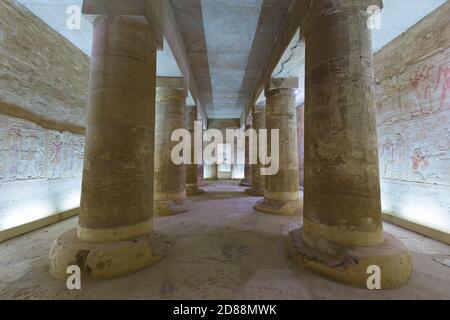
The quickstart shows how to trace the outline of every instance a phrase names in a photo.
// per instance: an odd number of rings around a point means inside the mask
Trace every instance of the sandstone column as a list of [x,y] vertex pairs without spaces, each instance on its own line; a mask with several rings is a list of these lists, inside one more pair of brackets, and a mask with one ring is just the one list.
[[[265,180],[265,176],[261,175],[261,164],[259,160],[256,164],[251,165],[252,176],[251,181],[251,187],[245,191],[249,194],[249,195],[264,197]],[[259,131],[266,128],[265,123],[266,123],[265,104],[265,100],[254,107],[253,114],[253,128],[259,135]],[[258,151],[259,149],[259,141],[258,139]]]
[[218,165],[216,164],[211,164],[209,165],[208,165],[210,173],[210,177],[205,180],[208,181],[212,182],[214,181],[218,181]]
[[[205,178],[205,165],[203,160],[202,162],[202,164],[198,166],[198,183],[199,187],[204,187],[208,186],[208,183]],[[202,152],[203,153],[204,151],[205,147],[204,134],[204,124],[202,127]],[[202,160],[203,158],[203,154],[202,154]]]
[[204,177],[204,164],[198,166],[198,185],[199,187],[203,187],[208,186],[208,184]]
[[[266,127],[269,131],[273,129],[279,129],[279,170],[277,174],[273,175],[266,175],[265,182],[264,200],[258,202],[255,207],[257,210],[269,213],[283,215],[293,215],[301,213],[302,202],[300,198],[299,185],[298,160],[297,125],[296,105],[295,104],[296,96],[295,92],[298,87],[298,78],[272,78],[266,89]],[[270,139],[268,139],[269,147],[269,153],[271,149]]]
[[172,149],[180,142],[171,142],[171,135],[175,130],[185,128],[186,102],[187,92],[184,88],[183,78],[162,77],[158,77],[156,88],[156,113],[155,146],[155,179],[154,183],[155,189],[155,213],[161,216],[177,214],[191,210],[193,207],[192,201],[186,200],[186,164],[178,165],[174,164],[171,158]]
[[156,51],[154,34],[145,20],[123,16],[100,16],[94,22],[93,46],[90,77],[86,146],[81,203],[81,208],[77,230],[71,230],[57,239],[52,248],[50,256],[51,261],[50,270],[55,277],[67,278],[66,270],[69,265],[78,265],[82,271],[83,278],[102,279],[120,276],[140,269],[149,265],[160,258],[158,246],[151,235],[153,227],[152,215],[153,203],[153,162],[155,95]]
[[[252,166],[250,163],[250,150],[249,139],[246,139],[245,150],[245,158],[244,175],[244,179],[240,182],[240,186],[249,187],[251,186],[252,176]],[[247,118],[246,130],[248,130],[252,129],[252,125],[251,123],[252,121],[250,116],[248,120]]]
[[297,260],[305,266],[327,276],[355,286],[367,288],[368,268],[373,265],[381,268],[381,281],[383,289],[399,287],[406,283],[411,273],[411,263],[407,252],[401,243],[388,234],[384,236],[382,224],[376,126],[374,111],[374,85],[371,32],[367,25],[369,5],[382,5],[380,0],[340,1],[316,0],[308,11],[306,20],[302,29],[306,37],[306,95],[305,118],[305,196],[303,229],[292,233]]
[[[205,191],[199,188],[199,169],[200,165],[193,163],[186,166],[186,192],[188,196],[203,194]],[[193,106],[188,106],[186,116],[186,127],[189,131],[192,137],[191,144],[191,154],[193,160],[194,158],[195,145],[194,141],[195,123],[197,121],[198,115],[197,111],[197,107]]]
[[304,105],[303,105],[297,108],[297,121],[298,129],[297,127],[298,134],[298,138],[299,160],[299,184],[302,190],[304,187]]

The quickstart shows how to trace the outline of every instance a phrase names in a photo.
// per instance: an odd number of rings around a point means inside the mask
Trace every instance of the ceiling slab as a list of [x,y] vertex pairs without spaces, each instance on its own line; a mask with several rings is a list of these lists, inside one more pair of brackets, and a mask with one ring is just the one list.
[[[269,55],[292,0],[170,0],[187,52],[187,56],[198,87],[198,96],[205,108],[209,118],[240,118],[253,93],[261,88],[256,88],[256,83],[266,60]],[[446,2],[446,0],[385,0],[381,18],[381,29],[373,31],[373,49],[377,51],[411,27],[428,14]],[[69,6],[82,6],[82,0],[17,0],[89,56],[92,44],[92,25],[82,17],[80,30],[70,30],[66,23],[70,15]],[[285,77],[298,76],[300,83],[298,95],[298,104],[304,100],[304,46],[295,35],[273,73],[274,76]],[[168,43],[164,42],[164,51],[158,51],[157,75],[162,76],[183,76]],[[188,103],[195,104],[191,96]]]
[[255,83],[265,59],[269,53],[283,20],[292,1],[287,0],[170,0],[185,42],[193,71],[198,81],[199,90],[209,118],[240,118],[247,102],[252,92],[255,88]]

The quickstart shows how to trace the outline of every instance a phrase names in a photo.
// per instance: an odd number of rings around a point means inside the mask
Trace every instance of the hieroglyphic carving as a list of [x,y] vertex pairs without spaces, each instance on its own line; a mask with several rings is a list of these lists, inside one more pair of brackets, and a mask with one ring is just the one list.
[[409,61],[393,72],[380,66],[378,68],[376,91],[380,164],[380,174],[383,179],[450,185],[450,54],[450,49],[440,48],[414,61]]
[[445,110],[435,115],[410,121],[403,122],[390,126],[383,126],[378,128],[379,134],[380,176],[384,179],[402,180],[416,182],[423,182],[450,185],[450,110]]
[[378,124],[384,125],[412,119],[426,115],[434,114],[440,111],[450,109],[450,57],[443,59],[439,56],[414,65],[407,66],[403,73],[393,75],[389,78],[385,79],[378,79],[377,92],[377,108]]
[[62,133],[44,129],[28,121],[4,116],[0,116],[0,180],[9,181],[35,179],[41,179],[45,178],[51,180],[63,178],[71,178],[80,177],[82,173],[83,160],[84,154],[84,137],[66,132]]

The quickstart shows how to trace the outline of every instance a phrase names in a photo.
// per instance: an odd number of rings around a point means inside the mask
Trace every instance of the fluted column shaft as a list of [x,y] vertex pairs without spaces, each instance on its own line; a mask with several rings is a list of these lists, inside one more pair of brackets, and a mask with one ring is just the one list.
[[115,16],[97,18],[94,23],[94,35],[90,77],[88,113],[87,118],[85,163],[84,167],[78,235],[81,240],[95,242],[115,241],[129,239],[150,232],[152,228],[153,184],[153,163],[155,90],[156,56],[156,50],[152,34],[147,24],[138,22],[128,17]]
[[[369,12],[382,6],[381,0],[316,0],[311,2],[302,28],[306,41],[306,74],[304,223],[303,228],[291,232],[290,237],[293,245],[291,254],[301,265],[333,279],[355,286],[368,289],[390,289],[404,286],[412,274],[411,259],[405,246],[391,235],[383,233],[381,209],[376,126],[374,112],[374,83],[371,38],[371,31],[368,27]],[[378,270],[377,283],[370,276],[374,268]]]
[[[187,195],[197,195],[205,192],[199,188],[199,169],[200,165],[196,164],[195,161],[192,161],[192,164],[186,165],[186,191]],[[197,121],[198,115],[197,106],[188,106],[186,116],[186,129],[190,132],[191,138],[191,156],[192,160],[194,160],[195,147],[195,122]]]
[[[251,188],[247,189],[247,193],[257,196],[264,196],[265,180],[265,176],[261,175],[261,162],[259,161],[251,166]],[[252,119],[253,123],[253,128],[258,135],[261,129],[266,129],[266,125],[265,102],[263,102],[255,106]],[[258,141],[258,151],[261,146],[259,144],[259,138]]]
[[156,45],[155,36],[145,17],[112,15],[97,17],[94,22],[94,30],[87,114],[86,145],[80,212],[78,228],[66,232],[56,239],[50,251],[50,274],[60,279],[66,279],[69,275],[66,268],[75,265],[80,268],[82,279],[102,280],[126,275],[146,267],[161,259],[167,248],[166,241],[161,235],[153,231],[153,203],[155,102],[156,64]]
[[[248,187],[251,186],[252,174],[252,166],[250,163],[250,139],[246,139],[245,148],[245,154],[244,175],[244,179],[240,182],[240,186]],[[252,124],[248,123],[247,122],[245,129],[246,131],[252,129]],[[248,122],[251,120],[247,120]]]
[[[296,90],[298,87],[298,79],[294,78],[272,78],[266,89],[266,127],[269,131],[274,130],[279,130],[279,163],[279,169],[276,174],[265,176],[265,183],[264,200],[256,205],[256,209],[262,211],[275,214],[288,215],[299,214],[301,205],[300,201],[299,186],[298,149],[296,101]],[[268,139],[269,146],[268,150],[272,150],[271,139]]]
[[173,148],[180,142],[171,140],[172,134],[176,129],[185,129],[186,105],[187,92],[184,88],[183,78],[158,77],[156,88],[156,115],[155,138],[155,212],[159,215],[169,215],[184,212],[190,209],[185,207],[186,193],[186,164],[175,164],[171,157]]
[[[306,30],[306,95],[305,118],[305,232],[312,232],[339,244],[351,246],[377,245],[383,242],[376,124],[374,112],[374,85],[371,31],[367,26],[368,15],[363,6],[355,5],[311,21]],[[328,5],[325,1],[319,1],[317,10],[325,10]]]

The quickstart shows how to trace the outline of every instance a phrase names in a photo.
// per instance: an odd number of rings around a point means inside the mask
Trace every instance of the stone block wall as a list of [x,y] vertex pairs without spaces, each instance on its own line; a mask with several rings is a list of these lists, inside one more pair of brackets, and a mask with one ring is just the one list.
[[450,234],[450,18],[450,3],[447,3],[375,54],[376,100],[379,146],[380,168],[383,210],[393,215]]
[[19,3],[13,0],[1,0],[0,5],[0,231],[14,227],[61,212],[79,207],[84,148],[84,132],[89,71],[89,58]]

